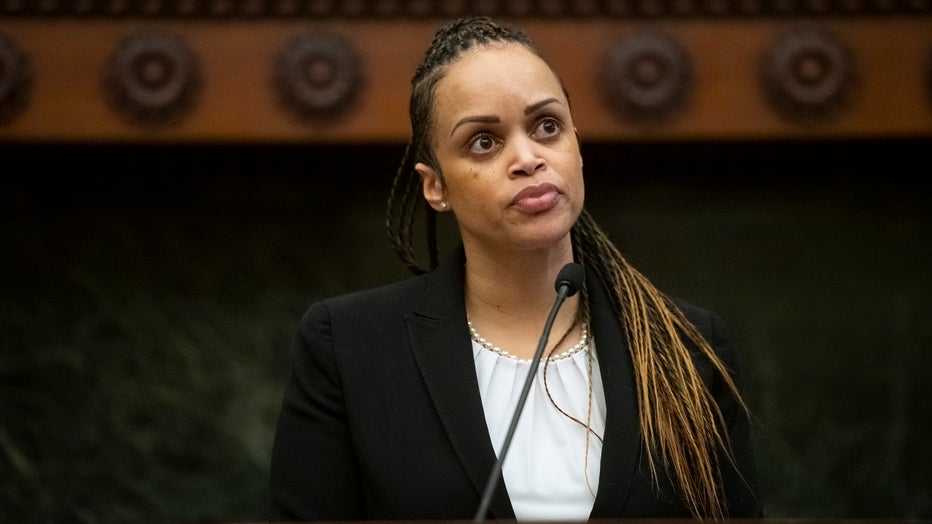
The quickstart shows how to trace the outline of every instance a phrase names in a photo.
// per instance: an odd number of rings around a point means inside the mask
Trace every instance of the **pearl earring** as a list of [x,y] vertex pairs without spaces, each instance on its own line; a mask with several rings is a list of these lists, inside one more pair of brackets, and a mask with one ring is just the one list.
[[446,209],[448,207],[447,202],[443,201],[440,204],[441,209]]

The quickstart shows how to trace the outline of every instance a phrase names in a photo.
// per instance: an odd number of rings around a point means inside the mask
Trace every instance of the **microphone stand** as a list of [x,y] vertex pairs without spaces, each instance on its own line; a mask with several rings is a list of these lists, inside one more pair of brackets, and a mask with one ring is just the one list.
[[525,404],[551,331],[553,323],[558,312],[566,298],[575,294],[581,286],[583,281],[582,265],[571,263],[562,268],[557,278],[557,297],[547,319],[522,389],[518,402],[498,458],[495,463],[488,479],[485,490],[473,520],[474,523],[483,523],[502,469],[503,463]]

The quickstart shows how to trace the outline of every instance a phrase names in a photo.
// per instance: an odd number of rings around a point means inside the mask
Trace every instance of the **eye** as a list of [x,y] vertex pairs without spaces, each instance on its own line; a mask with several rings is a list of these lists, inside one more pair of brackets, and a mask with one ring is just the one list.
[[468,143],[468,149],[471,153],[480,154],[488,153],[496,148],[497,144],[497,140],[492,136],[488,134],[479,134]]
[[537,121],[533,134],[534,137],[543,139],[554,138],[560,135],[564,128],[562,122],[552,117],[545,117]]

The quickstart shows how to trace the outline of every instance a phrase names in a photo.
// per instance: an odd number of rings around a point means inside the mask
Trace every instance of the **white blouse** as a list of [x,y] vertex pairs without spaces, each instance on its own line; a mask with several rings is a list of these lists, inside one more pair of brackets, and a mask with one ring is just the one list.
[[[581,425],[561,414],[553,405],[544,388],[544,363],[542,359],[502,467],[503,477],[517,520],[548,520],[583,521],[589,518],[598,486],[602,442],[590,433]],[[499,455],[531,364],[530,360],[510,358],[486,349],[473,340],[475,364],[486,421],[495,452]],[[564,359],[550,361],[547,366],[546,383],[554,402],[564,411],[586,424],[590,401],[589,372],[589,352],[592,352],[592,405],[590,427],[600,437],[604,435],[605,421],[605,400],[594,344],[590,338],[588,347]]]

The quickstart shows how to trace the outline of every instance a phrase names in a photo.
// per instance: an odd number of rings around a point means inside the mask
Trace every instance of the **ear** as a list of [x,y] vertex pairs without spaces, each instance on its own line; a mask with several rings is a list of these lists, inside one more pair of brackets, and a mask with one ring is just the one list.
[[424,198],[431,206],[435,211],[442,212],[448,210],[448,205],[445,199],[445,194],[443,186],[443,182],[439,173],[433,168],[423,163],[419,162],[415,164],[415,169],[421,177],[423,194]]

